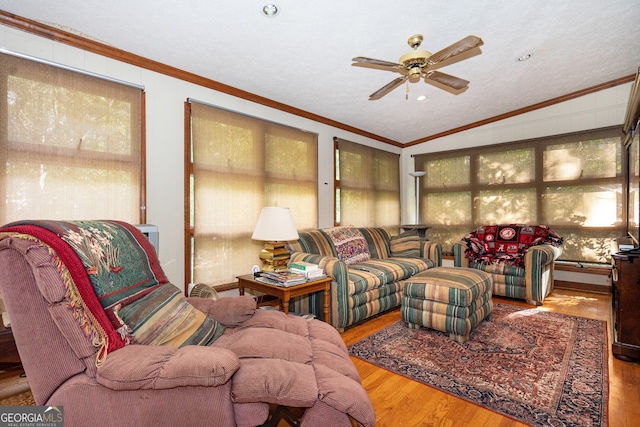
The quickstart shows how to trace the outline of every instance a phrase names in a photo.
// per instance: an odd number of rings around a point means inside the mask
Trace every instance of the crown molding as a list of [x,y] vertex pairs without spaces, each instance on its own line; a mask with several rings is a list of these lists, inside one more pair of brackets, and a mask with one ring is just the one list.
[[616,86],[634,81],[636,75],[629,75],[588,88],[525,107],[503,114],[472,123],[407,143],[402,147],[408,147],[423,143],[474,128],[499,121],[519,115],[567,101]]
[[188,82],[291,114],[401,148],[405,148],[485,125],[583,96],[592,93],[626,83],[631,82],[635,79],[635,75],[626,76],[588,88],[496,116],[462,126],[406,143],[401,143],[331,119],[233,87],[132,53],[59,29],[0,10],[0,24],[8,26],[58,42],[126,63]]
[[129,64],[217,91],[275,109],[356,134],[375,140],[398,147],[403,147],[401,143],[331,119],[236,88],[147,58],[53,27],[0,10],[0,24],[12,27],[48,39]]

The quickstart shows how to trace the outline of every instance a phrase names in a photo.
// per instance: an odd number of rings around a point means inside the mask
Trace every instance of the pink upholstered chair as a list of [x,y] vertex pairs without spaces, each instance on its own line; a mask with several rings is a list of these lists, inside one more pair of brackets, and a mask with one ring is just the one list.
[[[0,290],[11,319],[12,330],[37,405],[64,406],[65,426],[109,425],[132,426],[257,426],[269,421],[270,408],[300,407],[302,426],[366,426],[375,425],[375,414],[344,344],[336,330],[324,322],[288,315],[272,310],[257,310],[253,298],[185,299],[179,290],[164,300],[157,295],[176,287],[167,282],[152,248],[133,226],[113,221],[94,222],[44,222],[13,224],[0,229]],[[122,262],[103,265],[107,281],[94,288],[94,296],[90,298],[80,282],[89,283],[100,275],[69,237],[74,230],[90,239],[95,227],[100,230],[113,229],[118,235],[109,249]],[[193,322],[183,322],[192,328],[169,336],[165,331],[151,328],[148,319],[156,317],[173,327],[172,320],[185,312]],[[134,287],[136,297],[121,299],[114,305],[101,306],[106,299]],[[122,286],[122,275],[128,270],[130,277],[146,278]],[[142,276],[127,258],[132,256],[145,265]],[[163,345],[140,343],[158,339],[166,340]],[[104,293],[100,286],[113,286],[115,291]],[[168,307],[178,308],[168,316]],[[145,289],[136,288],[144,281]]]

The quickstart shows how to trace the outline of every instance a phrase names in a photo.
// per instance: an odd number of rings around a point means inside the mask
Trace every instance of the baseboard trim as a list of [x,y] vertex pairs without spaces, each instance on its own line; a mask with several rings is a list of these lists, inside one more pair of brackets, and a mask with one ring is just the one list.
[[585,265],[577,263],[567,264],[569,263],[560,263],[556,262],[554,266],[556,271],[566,271],[576,273],[582,273],[600,275],[604,275],[608,276],[611,275],[611,266],[593,266]]
[[603,294],[611,294],[611,287],[609,286],[598,285],[585,283],[574,282],[554,280],[554,288],[589,292]]

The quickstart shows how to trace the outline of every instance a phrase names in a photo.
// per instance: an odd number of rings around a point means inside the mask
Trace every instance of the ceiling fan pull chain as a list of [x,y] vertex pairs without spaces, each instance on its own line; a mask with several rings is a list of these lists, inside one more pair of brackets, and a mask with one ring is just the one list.
[[407,101],[408,99],[408,95],[410,90],[409,86],[409,82],[407,79],[406,88],[406,92],[405,97]]

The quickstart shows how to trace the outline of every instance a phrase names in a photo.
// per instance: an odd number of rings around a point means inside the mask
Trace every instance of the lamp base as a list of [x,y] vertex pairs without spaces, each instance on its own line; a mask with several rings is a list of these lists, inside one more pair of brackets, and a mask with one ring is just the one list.
[[266,242],[264,249],[262,249],[259,256],[263,264],[263,271],[274,271],[286,269],[290,258],[290,253],[285,247],[286,242]]

